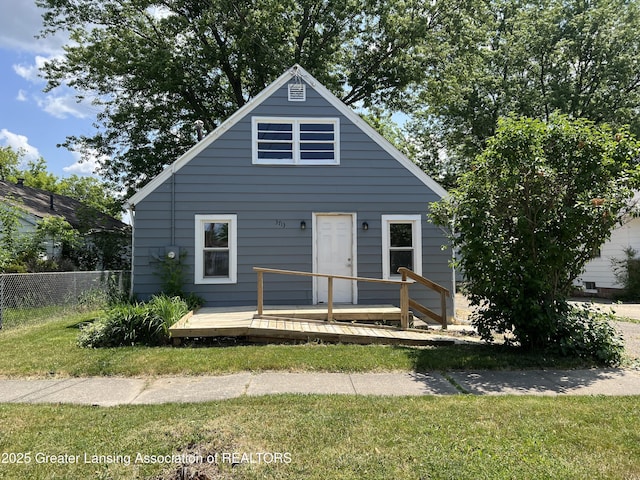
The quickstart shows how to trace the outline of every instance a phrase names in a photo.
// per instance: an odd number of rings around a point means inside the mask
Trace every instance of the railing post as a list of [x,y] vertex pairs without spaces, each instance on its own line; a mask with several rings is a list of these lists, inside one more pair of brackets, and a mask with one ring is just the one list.
[[263,271],[257,271],[257,312],[259,316],[263,315]]
[[445,330],[447,329],[447,309],[446,294],[443,292],[441,292],[441,301],[442,323],[442,329]]
[[400,297],[401,319],[401,329],[409,329],[409,284],[404,282],[400,285]]
[[334,321],[333,320],[333,277],[329,276],[327,277],[328,283],[328,307],[327,320],[330,322]]

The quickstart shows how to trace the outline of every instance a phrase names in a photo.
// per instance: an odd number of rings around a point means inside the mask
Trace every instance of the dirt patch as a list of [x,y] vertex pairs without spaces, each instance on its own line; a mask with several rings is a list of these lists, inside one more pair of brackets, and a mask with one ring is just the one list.
[[234,478],[233,470],[237,466],[223,456],[228,452],[234,452],[236,448],[234,442],[225,437],[221,432],[211,432],[211,437],[216,440],[208,442],[189,445],[182,449],[178,449],[173,455],[181,461],[174,462],[158,476],[154,476],[151,480],[230,480]]

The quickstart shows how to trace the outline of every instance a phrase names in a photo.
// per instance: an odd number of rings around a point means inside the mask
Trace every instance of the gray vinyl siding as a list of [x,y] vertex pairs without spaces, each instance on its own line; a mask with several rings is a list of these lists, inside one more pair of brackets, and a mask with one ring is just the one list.
[[[311,88],[307,88],[307,102],[288,102],[286,84],[230,128],[203,151],[135,206],[134,290],[143,299],[161,290],[154,255],[163,254],[166,246],[176,245],[186,252],[186,290],[204,298],[208,305],[256,305],[256,275],[253,266],[306,271],[312,271],[312,213],[353,213],[357,214],[357,275],[365,277],[382,278],[381,214],[420,214],[422,218],[423,275],[451,289],[451,271],[448,266],[449,252],[440,249],[445,240],[440,230],[426,221],[428,203],[439,199],[433,192]],[[320,166],[273,166],[252,164],[251,116],[336,117],[340,119],[340,165]],[[195,258],[194,231],[196,214],[237,214],[238,284],[195,285],[193,263]],[[265,279],[265,303],[270,304],[311,304],[313,297],[311,278],[267,275]],[[358,304],[399,304],[399,288],[365,283],[358,283]],[[423,294],[412,286],[412,295],[439,309],[439,297]],[[175,211],[175,240],[171,235],[171,211]],[[307,230],[300,230],[300,221],[306,221]],[[362,222],[368,222],[369,228],[366,232],[361,228]],[[172,190],[176,202],[172,209]]]

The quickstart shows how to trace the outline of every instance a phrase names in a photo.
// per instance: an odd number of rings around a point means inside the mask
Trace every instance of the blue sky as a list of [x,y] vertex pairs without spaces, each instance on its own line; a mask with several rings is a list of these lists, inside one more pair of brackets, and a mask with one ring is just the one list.
[[61,54],[65,39],[61,37],[40,39],[35,38],[42,26],[41,12],[31,0],[0,0],[0,87],[0,146],[8,146],[25,151],[24,161],[44,157],[49,171],[62,178],[71,174],[91,175],[95,168],[94,159],[80,164],[80,156],[56,145],[63,142],[68,135],[92,134],[96,111],[89,103],[77,103],[71,90],[63,86],[44,94],[45,81],[38,77],[38,67],[49,59]]

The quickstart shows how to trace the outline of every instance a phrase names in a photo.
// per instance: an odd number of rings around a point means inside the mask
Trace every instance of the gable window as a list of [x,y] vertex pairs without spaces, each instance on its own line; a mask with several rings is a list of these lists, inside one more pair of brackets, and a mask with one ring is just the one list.
[[388,279],[400,277],[397,272],[399,267],[405,267],[422,276],[422,250],[421,219],[420,215],[382,215],[383,278]]
[[253,144],[253,164],[314,165],[332,165],[339,164],[339,121],[335,118],[270,118],[254,117],[252,126]]
[[213,284],[236,283],[237,279],[237,215],[195,215],[195,284]]

